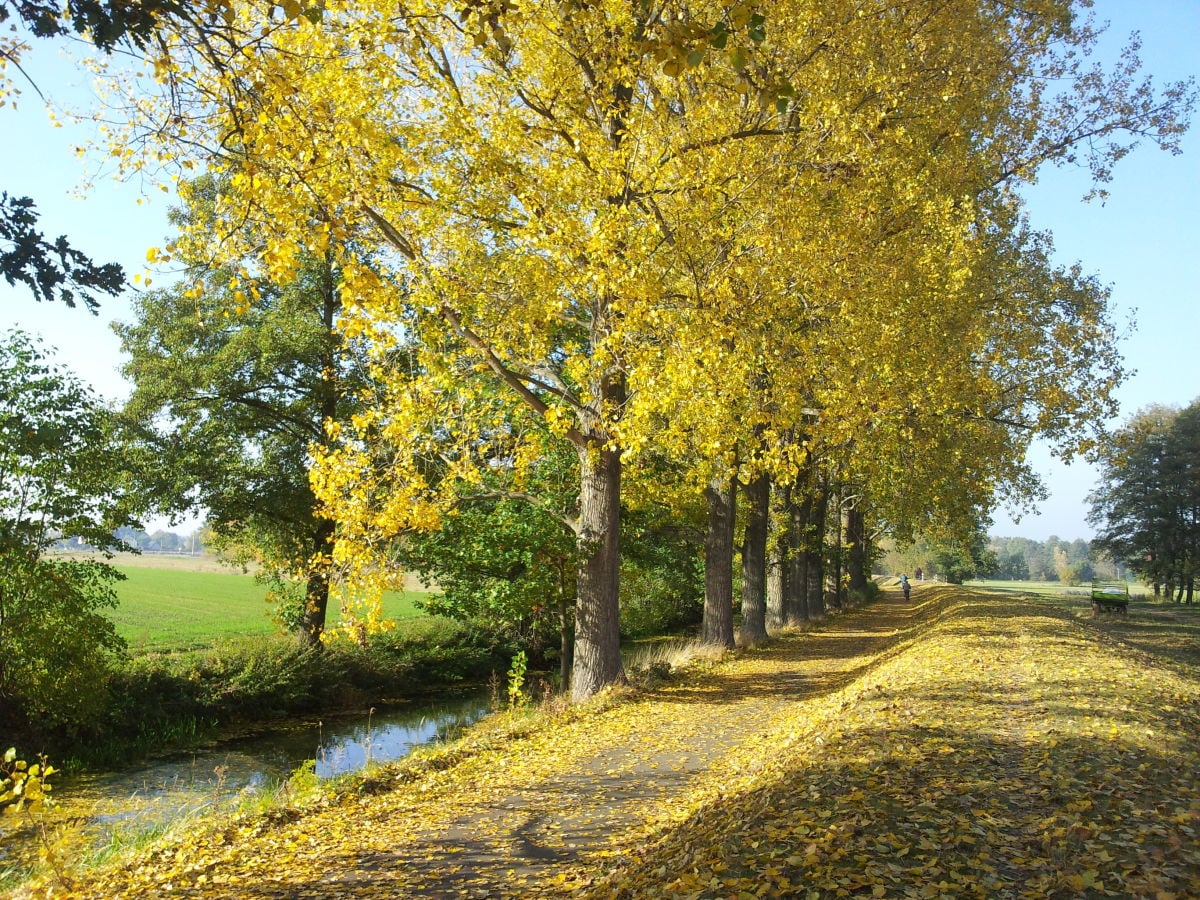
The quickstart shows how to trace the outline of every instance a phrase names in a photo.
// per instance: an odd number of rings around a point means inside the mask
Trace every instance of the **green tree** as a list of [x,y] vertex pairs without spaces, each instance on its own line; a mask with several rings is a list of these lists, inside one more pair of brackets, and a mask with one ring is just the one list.
[[1140,411],[1119,431],[1101,455],[1101,483],[1090,496],[1091,507],[1088,519],[1099,531],[1092,547],[1126,563],[1130,569],[1154,585],[1156,593],[1164,589],[1180,599],[1194,600],[1196,563],[1200,558],[1200,448],[1200,400],[1181,411],[1157,405]]
[[972,578],[992,576],[997,572],[999,565],[996,553],[988,547],[985,521],[978,519],[973,528],[966,532],[952,533],[931,542],[931,558],[935,574],[951,584],[960,584]]
[[[281,619],[314,648],[324,631],[331,586],[334,524],[319,514],[307,472],[313,449],[329,443],[331,423],[345,422],[359,406],[367,380],[365,360],[337,330],[343,302],[331,261],[310,257],[287,284],[240,279],[228,269],[209,269],[193,258],[187,281],[172,288],[145,293],[134,301],[135,322],[114,326],[130,359],[123,370],[135,387],[121,414],[141,451],[141,484],[160,512],[175,514],[205,509],[216,547],[238,559],[257,562],[280,602]],[[193,204],[183,219],[205,215],[217,186],[205,179],[188,189]]]
[[130,500],[109,413],[74,376],[50,363],[40,343],[16,330],[0,339],[0,726],[28,729],[84,724],[100,705],[108,665],[124,645],[103,610],[117,605],[113,585],[123,576],[106,562],[51,559],[46,553],[59,539],[76,537],[101,551],[120,548],[113,530],[132,523]]
[[[575,538],[566,522],[572,495],[569,489],[572,458],[569,448],[552,437],[529,481],[516,490],[506,477],[508,468],[499,457],[488,480],[464,498],[444,519],[441,530],[412,532],[401,539],[397,559],[404,568],[417,573],[438,591],[423,603],[428,612],[480,623],[491,632],[514,639],[519,645],[541,655],[548,635],[557,634],[563,684],[569,684],[573,655],[576,555]],[[495,452],[499,445],[480,439]]]

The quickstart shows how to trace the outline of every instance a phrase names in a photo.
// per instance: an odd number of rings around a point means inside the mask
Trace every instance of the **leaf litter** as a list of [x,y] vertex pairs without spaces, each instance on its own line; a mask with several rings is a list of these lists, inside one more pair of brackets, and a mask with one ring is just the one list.
[[539,896],[705,898],[799,897],[1150,897],[1161,900],[1200,896],[1200,681],[1195,670],[1112,640],[1116,624],[1098,629],[1067,609],[948,587],[926,587],[907,605],[894,596],[649,691],[617,692],[588,705],[483,728],[458,745],[434,750],[299,811],[232,819],[172,835],[137,859],[80,876],[74,884],[51,880],[22,891],[27,896],[132,897],[516,897]]

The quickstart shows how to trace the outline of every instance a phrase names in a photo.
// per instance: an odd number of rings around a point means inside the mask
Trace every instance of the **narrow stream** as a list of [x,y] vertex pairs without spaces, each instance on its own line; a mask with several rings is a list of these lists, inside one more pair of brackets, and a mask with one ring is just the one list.
[[[320,779],[357,771],[370,763],[390,762],[408,755],[416,747],[447,738],[483,717],[489,710],[489,697],[481,692],[428,704],[359,715],[290,720],[268,731],[116,772],[51,778],[56,805],[46,816],[47,825],[77,828],[87,843],[97,848],[205,809],[231,803],[276,785],[309,760],[315,760],[315,773]],[[20,818],[0,818],[0,878],[7,870],[24,868],[38,854],[39,833]]]

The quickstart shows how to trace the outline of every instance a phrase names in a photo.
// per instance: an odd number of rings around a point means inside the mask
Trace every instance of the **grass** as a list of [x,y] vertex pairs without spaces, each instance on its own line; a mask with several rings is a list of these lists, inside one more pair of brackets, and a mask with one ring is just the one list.
[[[127,576],[117,587],[119,606],[109,615],[134,652],[174,652],[211,646],[225,639],[275,634],[280,628],[272,618],[272,607],[265,601],[266,589],[249,574],[158,568],[121,564],[116,567]],[[389,619],[409,619],[425,615],[413,605],[426,594],[419,591],[404,591],[384,596],[384,614]],[[330,625],[336,625],[341,616],[336,608],[330,611]]]
[[[967,582],[967,586],[993,592],[1012,593],[1043,597],[1090,597],[1091,587],[1090,582],[1077,585],[1064,584],[1060,582],[981,580]],[[1143,585],[1131,581],[1129,587],[1131,600],[1151,600],[1150,590]]]

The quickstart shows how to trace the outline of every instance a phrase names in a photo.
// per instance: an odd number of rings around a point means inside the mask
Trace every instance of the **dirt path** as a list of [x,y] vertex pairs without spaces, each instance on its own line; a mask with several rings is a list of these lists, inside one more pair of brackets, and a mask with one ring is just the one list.
[[764,742],[797,739],[774,733],[781,717],[840,689],[904,645],[928,606],[919,590],[910,605],[895,596],[826,621],[818,630],[774,643],[764,650],[751,652],[686,685],[668,686],[594,714],[565,717],[560,727],[530,735],[517,744],[474,755],[438,777],[378,795],[351,798],[288,823],[228,831],[209,845],[178,850],[175,857],[102,878],[78,896],[120,896],[289,897],[515,897],[586,884],[579,876],[621,859],[657,826],[686,807],[685,797],[714,787],[752,756],[746,749]]
[[621,848],[636,840],[646,823],[659,817],[703,780],[720,777],[723,770],[739,766],[738,747],[770,737],[775,721],[794,706],[839,689],[869,668],[885,651],[901,642],[919,617],[919,604],[905,606],[898,596],[829,621],[820,631],[771,645],[701,683],[661,690],[645,701],[635,729],[598,743],[584,739],[574,768],[565,776],[560,769],[493,790],[485,789],[446,820],[418,831],[400,848],[387,855],[385,866],[405,872],[405,892],[410,895],[492,897],[508,893],[524,897],[533,885],[551,883],[556,875],[569,879],[572,868],[607,855],[620,856]]

